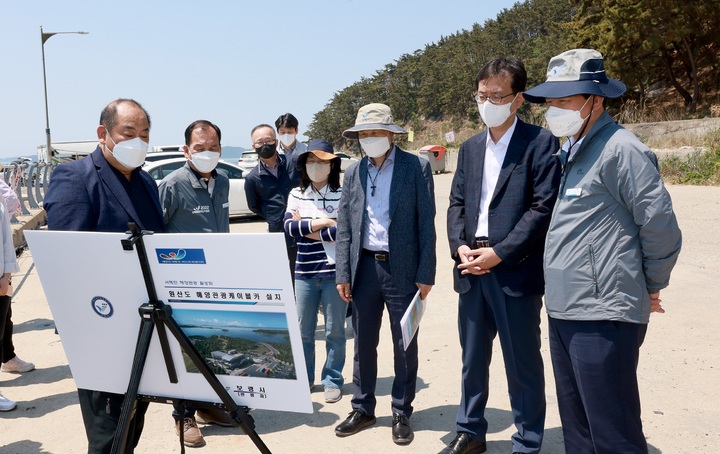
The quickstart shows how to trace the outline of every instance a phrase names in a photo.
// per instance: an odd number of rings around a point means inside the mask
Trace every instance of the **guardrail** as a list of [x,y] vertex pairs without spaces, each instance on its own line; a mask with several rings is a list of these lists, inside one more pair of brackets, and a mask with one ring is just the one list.
[[20,223],[15,215],[31,215],[30,209],[40,209],[47,189],[50,176],[57,164],[53,163],[35,162],[15,162],[4,165],[2,169],[2,177],[5,182],[16,194],[20,203],[20,207],[16,213],[12,213],[11,223]]

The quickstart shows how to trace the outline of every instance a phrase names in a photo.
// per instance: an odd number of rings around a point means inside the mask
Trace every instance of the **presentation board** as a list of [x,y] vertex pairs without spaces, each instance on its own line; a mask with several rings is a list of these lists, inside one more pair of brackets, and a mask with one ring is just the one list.
[[[229,234],[154,234],[143,237],[158,299],[171,306],[173,316],[237,404],[253,408],[311,413],[312,408],[285,242],[282,233]],[[84,232],[28,231],[26,237],[76,383],[78,387],[118,393],[126,393],[141,320],[137,309],[149,299],[136,250],[124,251],[120,242],[129,234]],[[138,394],[212,402],[221,402],[168,330],[171,351],[180,383],[170,384],[156,331],[153,335]]]

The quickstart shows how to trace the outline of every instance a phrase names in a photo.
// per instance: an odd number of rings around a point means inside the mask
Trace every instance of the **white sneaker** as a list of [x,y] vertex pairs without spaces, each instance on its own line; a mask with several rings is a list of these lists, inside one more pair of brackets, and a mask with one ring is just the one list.
[[0,392],[0,411],[10,411],[16,408],[17,403],[13,401],[8,399]]
[[16,356],[4,364],[0,367],[0,371],[4,372],[13,373],[23,373],[28,372],[34,369],[35,365],[33,363],[24,361]]
[[335,387],[324,387],[324,398],[326,403],[334,403],[339,401],[342,397],[342,389]]

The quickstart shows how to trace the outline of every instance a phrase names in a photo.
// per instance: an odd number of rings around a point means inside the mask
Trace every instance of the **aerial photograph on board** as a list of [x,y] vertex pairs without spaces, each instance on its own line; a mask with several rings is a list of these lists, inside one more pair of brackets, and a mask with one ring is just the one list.
[[[221,375],[259,377],[296,380],[296,373],[286,315],[281,313],[179,309],[173,308],[173,316],[186,335],[215,374]],[[189,357],[183,350],[186,372],[191,373],[200,373]]]

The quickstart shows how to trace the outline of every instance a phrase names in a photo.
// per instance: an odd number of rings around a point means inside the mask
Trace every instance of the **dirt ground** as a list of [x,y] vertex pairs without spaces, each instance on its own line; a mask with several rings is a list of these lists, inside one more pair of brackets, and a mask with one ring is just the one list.
[[[653,314],[641,355],[639,375],[643,407],[643,422],[651,453],[673,453],[714,452],[720,444],[720,358],[720,306],[714,298],[720,276],[720,187],[671,186],[670,191],[684,236],[683,250],[669,287],[661,293],[667,314]],[[411,423],[416,432],[415,440],[405,448],[391,443],[390,389],[392,377],[392,352],[386,323],[379,345],[378,424],[352,437],[336,438],[332,429],[350,412],[350,386],[346,383],[342,401],[326,405],[319,390],[312,394],[314,414],[253,411],[257,432],[273,453],[401,452],[436,453],[454,438],[454,423],[459,397],[460,351],[457,333],[457,297],[452,288],[451,265],[445,231],[445,215],[452,173],[436,175],[438,251],[438,276],[420,332],[420,365],[417,396]],[[0,414],[0,453],[85,453],[86,441],[75,390],[75,386],[30,254],[26,252],[21,258],[22,271],[14,277],[17,293],[13,303],[16,348],[19,356],[36,364],[38,370],[20,375],[0,373],[0,390],[19,404],[17,410]],[[491,393],[486,414],[489,421],[488,453],[508,453],[511,449],[512,422],[501,356],[497,342],[491,372]],[[180,453],[168,405],[151,404],[138,453]],[[545,320],[543,324],[543,355],[546,367],[548,409],[543,454],[564,453],[548,349]],[[206,426],[202,428],[208,444],[197,453],[257,452],[250,439],[235,429]],[[232,223],[233,232],[263,232],[264,224],[255,221]],[[351,356],[344,369],[345,380],[351,381]],[[324,359],[322,341],[318,341],[318,364]],[[83,285],[81,277],[67,285]],[[349,339],[348,352],[354,347]]]

